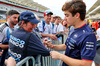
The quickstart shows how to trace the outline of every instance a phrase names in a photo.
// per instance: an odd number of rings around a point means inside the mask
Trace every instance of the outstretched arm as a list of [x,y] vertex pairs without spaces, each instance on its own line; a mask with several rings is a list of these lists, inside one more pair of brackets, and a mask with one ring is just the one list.
[[9,47],[9,45],[6,45],[0,44],[0,47],[3,49],[8,49]]
[[41,33],[41,36],[44,37],[48,37],[52,39],[53,40],[57,40],[57,39],[56,35],[50,34],[45,34]]
[[65,44],[55,45],[54,45],[49,42],[45,44],[50,48],[53,49],[60,51],[65,51],[66,49],[66,45]]
[[51,51],[50,54],[53,59],[59,59],[63,61],[65,63],[70,66],[91,66],[92,65],[92,61],[90,60],[91,61],[84,60],[74,59],[67,56],[63,54],[61,54],[55,51]]

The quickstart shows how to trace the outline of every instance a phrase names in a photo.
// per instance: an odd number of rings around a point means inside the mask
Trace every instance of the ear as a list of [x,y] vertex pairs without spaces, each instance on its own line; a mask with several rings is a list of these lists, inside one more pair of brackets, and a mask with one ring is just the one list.
[[7,16],[6,19],[10,18],[10,16]]
[[22,25],[24,22],[25,21],[22,21]]
[[22,21],[21,25],[22,25],[24,28],[26,24],[24,22],[26,21]]
[[76,13],[75,17],[78,18],[80,18],[80,14],[78,13]]
[[22,21],[22,24],[24,24],[24,21]]

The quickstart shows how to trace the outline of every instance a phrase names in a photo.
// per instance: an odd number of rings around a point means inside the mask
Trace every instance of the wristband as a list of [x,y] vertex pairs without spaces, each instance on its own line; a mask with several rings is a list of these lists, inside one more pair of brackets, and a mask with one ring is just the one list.
[[53,50],[54,46],[54,44],[52,47]]

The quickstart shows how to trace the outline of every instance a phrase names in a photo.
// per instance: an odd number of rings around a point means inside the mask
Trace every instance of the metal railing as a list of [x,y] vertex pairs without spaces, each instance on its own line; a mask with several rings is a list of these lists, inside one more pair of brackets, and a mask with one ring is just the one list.
[[[23,66],[21,65],[26,64],[26,66],[29,66],[29,61],[28,63],[29,59],[32,59],[33,65],[34,66],[59,66],[59,65],[61,61],[62,60],[56,60],[51,58],[51,56],[43,56],[39,55],[37,58],[37,60],[33,59],[35,58],[31,56],[32,57],[27,57],[16,64],[16,66]],[[52,41],[54,45],[57,45],[62,44],[62,38],[57,41]],[[65,42],[67,37],[67,36],[64,35],[63,42]],[[64,51],[63,51],[59,51],[57,52],[64,53]],[[54,50],[49,48],[49,50],[54,51],[56,50]],[[36,62],[38,63],[35,63]]]
[[15,65],[18,66],[22,66],[24,64],[27,66],[29,66],[29,60],[31,59],[33,63],[33,66],[35,65],[35,61],[34,57],[30,56],[31,57],[27,57],[22,60]]

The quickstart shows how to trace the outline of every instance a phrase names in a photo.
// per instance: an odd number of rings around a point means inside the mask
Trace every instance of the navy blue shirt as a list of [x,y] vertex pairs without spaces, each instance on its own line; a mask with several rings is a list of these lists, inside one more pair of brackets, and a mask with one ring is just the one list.
[[[74,28],[71,30],[70,31],[67,39],[65,43],[67,47],[66,50],[65,55],[67,55],[69,57],[76,59],[81,59],[79,60],[83,59],[88,60],[93,60],[94,56],[95,58],[96,50],[96,37],[92,30],[91,31],[91,27],[90,29],[87,25],[84,25],[83,27],[75,29]],[[64,62],[62,66],[69,66],[66,64]]]
[[20,29],[20,28],[12,32],[11,36],[10,34],[9,46],[9,50],[8,51],[10,52],[8,52],[10,56],[14,57],[16,61],[20,61],[21,59],[25,58],[25,53],[26,51],[27,52],[26,56],[38,55],[42,55],[46,56],[50,55],[49,52],[51,52],[47,49],[45,47],[37,36],[32,33],[31,34],[31,35],[28,42],[27,49],[25,52],[25,49],[26,43],[28,36],[29,38],[30,32],[28,32],[23,29]]

